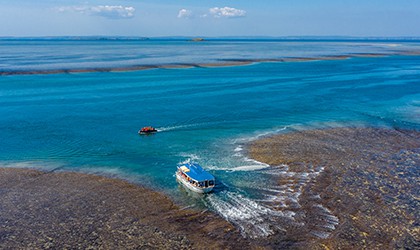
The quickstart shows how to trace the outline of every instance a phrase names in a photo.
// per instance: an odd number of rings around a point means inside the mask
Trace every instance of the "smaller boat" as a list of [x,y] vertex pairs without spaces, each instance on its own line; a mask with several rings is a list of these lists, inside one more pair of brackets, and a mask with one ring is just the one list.
[[215,185],[215,180],[214,176],[204,170],[199,164],[193,163],[185,163],[177,167],[176,176],[177,181],[178,181],[186,187],[191,190],[198,193],[206,193],[211,192]]
[[157,132],[157,129],[153,128],[155,127],[148,126],[146,127],[144,127],[137,132],[141,135],[144,134],[149,134]]

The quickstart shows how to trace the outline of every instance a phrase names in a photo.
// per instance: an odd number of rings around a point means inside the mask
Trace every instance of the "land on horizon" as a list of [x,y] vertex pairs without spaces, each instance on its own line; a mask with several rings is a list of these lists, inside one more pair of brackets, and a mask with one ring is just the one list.
[[420,37],[416,36],[383,36],[385,37],[369,36],[362,37],[354,36],[208,36],[156,36],[152,37],[136,36],[130,36],[86,35],[81,36],[0,36],[0,40],[26,39],[31,40],[53,40],[57,39],[70,40],[152,40],[188,40],[196,38],[202,38],[209,41],[214,40],[262,40],[287,41],[291,40],[304,41],[308,40],[321,41],[326,41],[330,40],[337,41],[415,41],[420,40]]

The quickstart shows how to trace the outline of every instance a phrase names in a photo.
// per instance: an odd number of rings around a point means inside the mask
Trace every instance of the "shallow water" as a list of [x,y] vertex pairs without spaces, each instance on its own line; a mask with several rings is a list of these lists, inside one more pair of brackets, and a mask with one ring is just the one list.
[[[271,235],[277,216],[287,221],[294,213],[280,213],[270,205],[270,195],[284,191],[288,206],[299,197],[299,190],[285,190],[272,181],[271,177],[279,175],[295,175],[281,166],[269,170],[266,165],[247,158],[245,148],[247,142],[268,134],[323,127],[352,126],[375,126],[420,129],[420,56],[394,56],[301,62],[255,63],[247,66],[180,69],[159,69],[125,72],[97,72],[76,74],[22,75],[0,76],[0,164],[10,166],[33,166],[51,170],[73,170],[111,175],[128,179],[165,192],[183,204],[212,209],[242,228],[245,235],[253,237]],[[214,62],[226,59],[258,59],[292,57],[344,55],[359,53],[393,53],[418,49],[420,44],[416,42],[247,42],[217,41],[202,43],[194,43],[179,41],[118,41],[0,41],[0,71],[130,66],[143,64],[194,63]],[[187,160],[195,160],[217,177],[218,185],[214,193],[203,197],[196,197],[178,188],[174,175],[177,164]],[[138,136],[137,131],[145,125],[156,126],[160,132],[149,136]],[[307,176],[293,176],[303,183],[321,170],[315,170]]]

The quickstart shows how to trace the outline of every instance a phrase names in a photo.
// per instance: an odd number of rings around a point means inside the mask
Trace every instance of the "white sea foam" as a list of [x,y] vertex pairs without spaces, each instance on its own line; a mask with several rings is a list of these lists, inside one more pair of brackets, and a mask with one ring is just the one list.
[[212,122],[192,122],[184,124],[178,125],[169,126],[157,127],[156,129],[161,132],[167,131],[180,130],[184,130],[188,128],[190,129],[192,128],[206,126],[212,126],[222,123],[219,121],[216,121]]
[[274,128],[270,130],[260,131],[255,132],[255,135],[251,136],[244,137],[236,139],[232,142],[235,144],[242,143],[247,143],[253,141],[254,141],[263,137],[265,137],[269,135],[276,134],[286,131],[289,127],[290,126],[283,126],[285,127],[278,128]]
[[157,127],[156,129],[160,132],[171,131],[176,130],[180,130],[188,128],[197,127],[203,124],[197,123],[189,123],[191,124],[177,125],[171,126]]
[[207,166],[207,169],[212,170],[225,171],[229,172],[242,171],[256,171],[264,169],[268,167],[270,167],[266,165],[244,165],[240,166],[234,167],[229,167],[211,166]]
[[[260,194],[261,198],[251,199],[233,191],[220,196],[214,196],[209,199],[210,206],[214,208],[219,214],[240,228],[245,236],[253,238],[258,237],[265,237],[271,234],[275,231],[276,225],[282,225],[285,219],[291,220],[295,226],[305,226],[304,221],[295,221],[296,210],[303,212],[300,198],[304,187],[310,182],[314,182],[317,176],[324,171],[324,166],[309,166],[308,170],[304,172],[296,172],[290,171],[288,165],[282,165],[270,167],[263,167],[257,164],[256,168],[246,166],[243,170],[250,170],[267,175],[273,175],[280,179],[287,184],[279,185],[269,185],[269,183],[263,183],[257,182],[246,186],[255,190]],[[311,234],[320,238],[328,238],[339,222],[337,217],[334,216],[331,211],[319,204],[314,207],[319,217],[315,218],[319,222]],[[319,194],[315,194],[312,198],[320,199]],[[242,166],[230,169],[242,170]]]
[[270,165],[262,162],[259,162],[259,161],[246,157],[243,159],[248,162],[252,162],[257,164],[260,165],[268,166]]
[[187,125],[180,126],[182,125],[178,126],[175,126],[161,127],[156,128],[158,132],[162,132],[174,130],[185,128],[190,127]]
[[253,200],[235,192],[223,191],[223,193],[218,195],[210,195],[205,199],[214,210],[227,220],[239,227],[244,235],[245,236],[253,238],[262,236],[265,237],[273,233],[274,224],[271,223],[275,220],[273,217],[282,217],[293,218],[294,213],[290,211],[289,212],[277,211],[269,208]]
[[199,156],[195,154],[182,153],[179,155],[187,159],[183,160],[185,161],[179,162],[179,164],[183,164],[188,163],[190,162],[199,160],[200,158]]
[[260,170],[268,167],[268,165],[247,165],[243,166],[240,166],[232,168],[230,171],[251,171]]
[[[241,231],[244,236],[252,238],[261,237],[265,237],[272,234],[277,230],[285,230],[287,223],[291,223],[295,226],[302,226],[306,225],[302,219],[296,219],[296,210],[304,213],[300,200],[303,189],[307,184],[313,182],[316,178],[325,169],[321,166],[309,166],[308,170],[304,172],[294,172],[289,170],[289,166],[285,165],[273,166],[270,167],[266,164],[258,164],[256,165],[248,165],[229,168],[218,168],[219,170],[232,171],[254,171],[259,174],[276,176],[276,180],[280,179],[285,184],[281,185],[276,185],[276,183],[252,181],[243,186],[237,185],[228,189],[207,196],[206,201],[210,207],[227,220],[236,225]],[[327,238],[336,227],[338,220],[330,211],[321,205],[317,205],[315,208],[319,217],[316,219],[320,222],[311,233],[317,237]],[[237,188],[254,190],[258,197],[252,198],[243,195],[244,191]],[[315,194],[314,198],[320,198],[319,194]],[[252,158],[247,160],[253,162]]]

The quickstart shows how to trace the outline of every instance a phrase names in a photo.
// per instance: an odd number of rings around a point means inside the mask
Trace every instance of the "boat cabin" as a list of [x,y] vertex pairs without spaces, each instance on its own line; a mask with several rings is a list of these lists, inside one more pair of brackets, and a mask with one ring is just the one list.
[[214,188],[215,184],[215,178],[210,174],[203,169],[199,164],[193,163],[187,163],[179,166],[176,173],[176,177],[178,181],[191,190],[197,192],[201,193],[205,193],[209,192]]

